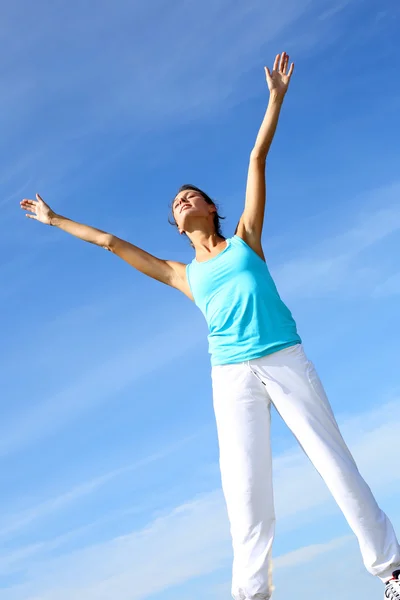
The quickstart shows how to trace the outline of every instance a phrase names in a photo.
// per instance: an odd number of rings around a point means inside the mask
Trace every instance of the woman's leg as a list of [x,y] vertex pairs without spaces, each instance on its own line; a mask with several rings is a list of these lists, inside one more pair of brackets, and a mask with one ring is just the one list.
[[252,369],[263,382],[275,406],[324,480],[348,522],[358,539],[365,566],[369,572],[385,581],[400,564],[400,548],[390,521],[377,504],[370,489],[360,474],[352,456],[341,435],[322,385],[313,365],[306,357],[301,344],[251,362]]
[[272,465],[270,443],[270,401],[264,387],[259,380],[254,377],[247,363],[213,367],[212,371],[214,408],[217,425],[220,456],[221,479],[230,523],[234,557],[232,583],[232,595],[235,600],[268,600],[271,596],[270,558],[275,526],[272,483]]

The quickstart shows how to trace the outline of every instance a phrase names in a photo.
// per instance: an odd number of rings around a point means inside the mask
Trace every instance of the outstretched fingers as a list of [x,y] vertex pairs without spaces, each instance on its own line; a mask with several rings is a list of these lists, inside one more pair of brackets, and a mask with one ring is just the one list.
[[288,57],[286,53],[287,52],[283,52],[281,56],[279,68],[279,71],[284,74],[286,70],[287,63]]
[[26,210],[35,214],[26,214],[26,216],[32,218],[36,218],[36,210],[37,202],[33,200],[27,199],[25,199],[20,202],[21,209]]
[[285,52],[277,55],[275,60],[273,70],[275,71],[279,71],[280,73],[289,77],[292,75],[294,68],[294,63],[292,62],[288,71],[289,62],[290,56]]
[[25,199],[21,201],[21,207],[30,208],[35,208],[37,204],[37,201],[32,200],[28,199]]
[[36,194],[36,199],[24,198],[20,203],[20,208],[28,212],[25,216],[29,218],[34,219],[45,224],[51,224],[51,218],[53,213],[48,205],[44,203],[44,202],[39,194]]
[[267,82],[270,92],[274,91],[284,95],[286,92],[290,83],[290,80],[294,70],[294,63],[292,62],[289,67],[289,55],[285,52],[276,55],[272,71],[268,67],[264,67]]

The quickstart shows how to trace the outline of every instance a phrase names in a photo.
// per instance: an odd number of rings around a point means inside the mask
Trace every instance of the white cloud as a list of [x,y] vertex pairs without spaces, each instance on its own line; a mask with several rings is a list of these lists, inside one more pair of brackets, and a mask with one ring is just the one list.
[[[198,114],[208,110],[215,104],[225,100],[239,80],[243,71],[248,69],[248,61],[305,13],[316,5],[312,0],[288,0],[283,11],[278,0],[271,0],[267,7],[259,0],[233,6],[228,0],[207,1],[201,4],[181,1],[167,7],[161,2],[156,2],[151,6],[121,2],[112,8],[107,2],[99,3],[95,18],[91,9],[82,7],[78,20],[74,10],[66,7],[62,14],[57,11],[49,11],[47,5],[39,3],[34,14],[38,25],[20,42],[26,51],[31,51],[36,59],[36,69],[33,75],[28,61],[13,61],[14,56],[20,60],[20,53],[13,56],[8,45],[10,60],[8,95],[8,101],[21,110],[33,110],[46,104],[46,93],[51,90],[52,101],[66,97],[73,102],[80,93],[79,124],[86,124],[82,131],[87,131],[94,119],[98,127],[102,118],[108,127],[110,121],[132,118],[138,125],[148,118],[160,120],[166,117]],[[54,55],[58,56],[67,48],[72,51],[64,56],[64,69],[54,69]],[[47,39],[47,48],[43,49],[37,42]],[[31,91],[29,104],[25,100],[29,86]],[[324,9],[332,6],[334,2],[324,1]],[[3,38],[3,44],[9,44],[11,35]],[[51,81],[47,81],[45,76],[52,69]],[[154,32],[150,43],[149,32]],[[15,66],[19,76],[15,78]],[[107,44],[98,42],[107,39]]]
[[[164,589],[229,566],[231,553],[229,531],[223,498],[220,489],[197,497],[151,523],[146,528],[54,558],[35,559],[30,552],[30,560],[17,565],[24,573],[27,584],[11,587],[0,593],[0,600],[61,600],[66,599],[107,600],[118,595],[119,600],[140,600]],[[400,441],[396,424],[392,421],[388,422],[388,415],[397,414],[400,407],[400,402],[396,400],[373,411],[353,416],[342,424],[342,432],[348,432],[352,450],[367,480],[381,496],[400,493],[400,475],[387,460],[387,446],[393,456],[400,452]],[[325,487],[298,449],[275,459],[275,491],[278,517],[281,530],[294,531],[303,523],[303,518],[315,522],[336,510]],[[290,562],[300,565],[328,552],[340,551],[348,536],[304,549],[293,550],[291,556],[277,557],[276,566],[284,571]]]
[[[353,536],[342,536],[323,543],[306,546],[277,557],[274,561],[273,579],[274,587],[273,600],[284,600],[294,592],[297,600],[331,600],[353,600],[356,591],[358,597],[368,600],[375,600],[382,597],[383,586],[380,580],[369,575],[362,564],[357,545]],[[211,596],[213,600],[223,600],[229,596],[230,581],[228,580],[214,588]]]
[[274,561],[274,569],[290,569],[296,566],[312,561],[314,558],[342,547],[352,540],[352,536],[341,536],[343,537],[336,538],[326,543],[314,544],[297,549],[277,557]]
[[[76,502],[88,495],[96,493],[101,488],[111,483],[115,485],[115,480],[123,476],[148,466],[183,448],[189,442],[200,435],[201,431],[181,439],[160,450],[152,455],[146,457],[135,462],[108,472],[103,474],[83,483],[77,485],[73,488],[55,497],[49,499],[27,510],[14,514],[7,514],[5,519],[3,515],[0,519],[0,537],[8,537],[18,531],[35,521],[63,509],[67,506]],[[61,541],[64,536],[59,536]],[[0,563],[2,558],[0,554]]]
[[[74,381],[50,397],[35,403],[32,407],[2,423],[0,430],[0,457],[10,454],[59,429],[81,414],[106,401],[111,397],[139,379],[155,371],[197,344],[199,340],[193,326],[193,319],[190,312],[181,315],[180,323],[174,323],[172,327],[161,332],[149,332],[145,340],[139,345],[129,344],[126,348],[119,347],[117,352],[112,348],[103,349],[105,358]],[[186,335],[188,330],[192,332],[191,336]]]
[[[178,119],[180,125],[207,117],[210,113],[238,102],[250,95],[249,86],[241,86],[242,78],[254,65],[259,64],[261,78],[263,62],[276,54],[276,45],[301,17],[306,16],[313,46],[326,40],[319,14],[336,8],[334,0],[288,0],[283,11],[279,0],[269,0],[268,6],[261,0],[233,4],[228,0],[206,0],[202,3],[178,1],[171,5],[157,0],[148,5],[122,0],[116,3],[98,2],[95,16],[91,7],[81,5],[78,19],[74,7],[65,5],[61,11],[43,2],[35,3],[35,10],[16,0],[3,17],[8,26],[0,36],[0,51],[8,57],[3,79],[0,118],[2,131],[12,130],[14,138],[25,131],[27,123],[43,122],[44,114],[47,124],[32,137],[24,135],[24,144],[1,165],[5,172],[16,169],[16,174],[46,172],[46,187],[50,189],[50,182],[62,178],[68,170],[79,170],[90,150],[84,147],[99,133],[112,132],[112,138],[134,130],[134,138],[140,143],[149,130],[171,128]],[[117,144],[107,144],[107,157],[119,151],[121,146],[119,138]]]
[[338,2],[333,6],[324,11],[319,17],[319,19],[323,21],[323,20],[330,19],[334,16],[341,12],[346,8],[348,4],[347,0],[342,1],[344,2]]
[[7,598],[29,598],[38,592],[43,600],[56,597],[60,600],[82,597],[99,600],[112,597],[116,593],[122,598],[127,597],[131,600],[135,600],[177,584],[184,578],[188,579],[197,575],[203,574],[225,565],[229,555],[229,535],[223,502],[219,491],[194,500],[177,508],[170,515],[158,519],[141,531],[122,536],[106,543],[86,548],[64,557],[46,561],[47,567],[42,563],[33,563],[29,575],[46,587],[41,591],[35,591],[36,586],[24,586],[8,592]]
[[400,294],[400,272],[398,272],[385,279],[382,283],[378,284],[373,292],[373,296],[377,298],[381,298]]
[[[339,292],[352,295],[372,294],[379,281],[386,277],[382,263],[377,266],[372,258],[366,260],[363,254],[372,246],[386,240],[400,230],[400,211],[397,200],[400,192],[400,183],[395,183],[365,194],[362,198],[362,207],[348,228],[328,234],[326,239],[322,238],[321,231],[315,242],[308,245],[302,256],[297,256],[274,269],[274,276],[283,295],[308,298],[328,295]],[[328,215],[326,221],[330,220]]]

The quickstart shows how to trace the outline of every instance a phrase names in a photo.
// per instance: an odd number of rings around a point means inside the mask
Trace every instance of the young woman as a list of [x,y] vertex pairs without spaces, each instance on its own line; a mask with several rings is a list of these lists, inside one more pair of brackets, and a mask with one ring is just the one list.
[[250,157],[244,210],[233,237],[225,239],[220,231],[219,216],[214,202],[203,192],[194,186],[186,185],[179,190],[172,207],[174,221],[180,233],[188,236],[195,251],[195,257],[189,265],[160,259],[113,235],[59,216],[37,195],[36,200],[23,200],[20,205],[30,213],[28,217],[59,228],[77,237],[111,251],[145,274],[183,292],[202,310],[208,323],[212,370],[213,400],[217,424],[222,484],[230,522],[234,554],[232,595],[235,600],[263,600],[271,597],[271,554],[275,521],[271,475],[272,471],[270,441],[270,407],[273,403],[326,483],[358,539],[363,559],[368,571],[386,583],[385,598],[390,599],[400,598],[400,548],[390,521],[378,506],[369,488],[361,476],[341,435],[322,385],[312,363],[307,359],[291,313],[282,301],[267,268],[261,243],[265,201],[265,163],[293,71],[287,54],[277,55],[272,72],[265,68],[270,97],[267,110]]

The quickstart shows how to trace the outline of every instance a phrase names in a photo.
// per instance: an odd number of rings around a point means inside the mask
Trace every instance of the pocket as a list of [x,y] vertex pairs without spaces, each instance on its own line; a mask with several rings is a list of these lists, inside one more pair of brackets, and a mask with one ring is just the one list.
[[227,369],[230,365],[217,365],[212,367],[211,372],[211,378],[212,386],[213,388],[217,386],[219,384],[223,385],[224,383],[227,379]]
[[332,419],[335,420],[335,418],[328,398],[322,383],[312,361],[308,361],[307,368],[307,377],[309,384],[310,388],[320,403],[325,409]]
[[312,361],[308,360],[306,369],[307,377],[310,386],[316,395],[319,397],[323,396],[326,397],[326,395],[320,379],[318,375],[314,365]]
[[223,365],[212,366],[211,377],[212,388],[213,398],[213,402],[218,398],[225,397],[235,377],[236,373],[230,364],[223,364]]

